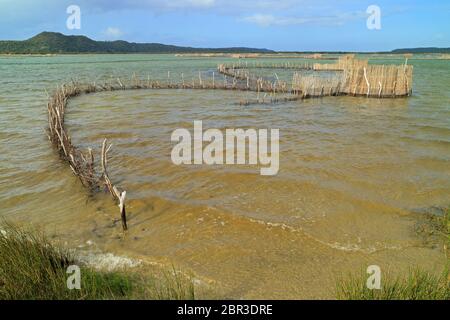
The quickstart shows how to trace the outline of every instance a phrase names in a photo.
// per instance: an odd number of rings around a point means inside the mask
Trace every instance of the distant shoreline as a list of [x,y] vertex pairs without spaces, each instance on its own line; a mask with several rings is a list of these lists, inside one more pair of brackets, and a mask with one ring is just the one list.
[[[310,53],[306,54],[302,53],[263,53],[255,55],[223,53],[208,54],[198,53],[186,53],[182,54],[168,53],[99,53],[83,52],[81,53],[0,53],[0,58],[25,58],[29,57],[38,58],[44,58],[68,56],[77,56],[116,55],[116,56],[123,55],[170,55],[181,58],[190,58],[207,59],[220,58],[243,59],[256,59],[260,58],[267,59],[295,59],[318,60],[337,60],[339,56],[346,53],[338,53],[332,52],[321,54],[321,57],[313,57]],[[428,53],[415,53],[408,57],[409,60],[450,60],[450,54]],[[355,54],[364,55],[371,55],[375,58],[380,58],[405,59],[405,53],[393,53],[389,52],[383,53],[362,52]]]
[[137,43],[120,40],[114,41],[95,41],[85,36],[75,35],[66,35],[54,32],[43,32],[27,40],[0,40],[0,55],[31,55],[76,54],[164,54],[195,55],[217,55],[228,54],[253,56],[269,54],[283,55],[305,54],[349,54],[347,53],[357,54],[450,54],[450,48],[437,48],[433,47],[396,49],[391,51],[371,52],[341,51],[319,51],[315,52],[307,51],[276,51],[264,48],[237,47],[215,48],[198,48],[163,44],[159,43]]

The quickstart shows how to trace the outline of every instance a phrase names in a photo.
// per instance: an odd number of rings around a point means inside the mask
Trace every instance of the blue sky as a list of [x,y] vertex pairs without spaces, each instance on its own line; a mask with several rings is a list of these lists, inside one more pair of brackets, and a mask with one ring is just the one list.
[[[120,39],[137,42],[156,42],[179,45],[202,47],[218,47],[243,46],[295,51],[343,50],[360,51],[378,51],[406,47],[422,47],[429,46],[450,47],[450,1],[446,0],[419,1],[415,0],[331,0],[175,0],[0,0],[0,39],[20,40],[28,38],[42,31],[55,31],[67,34],[84,34],[96,40],[113,40]],[[81,30],[70,30],[65,26],[68,15],[65,11],[69,5],[78,5],[81,10]],[[369,5],[378,5],[381,10],[381,30],[369,30],[366,25],[368,15],[366,11]]]

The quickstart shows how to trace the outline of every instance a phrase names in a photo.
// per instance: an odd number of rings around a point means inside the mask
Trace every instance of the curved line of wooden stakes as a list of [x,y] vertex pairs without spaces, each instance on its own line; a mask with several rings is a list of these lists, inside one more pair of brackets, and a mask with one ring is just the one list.
[[[279,80],[277,76],[275,82],[252,76],[245,70],[239,70],[223,64],[218,66],[218,72],[223,75],[223,80],[216,79],[214,71],[210,80],[204,81],[199,71],[198,80],[186,81],[182,73],[180,83],[171,83],[169,71],[167,82],[153,81],[148,76],[146,80],[133,76],[129,83],[125,83],[119,78],[103,84],[81,84],[75,81],[59,86],[50,98],[47,104],[48,114],[48,125],[47,134],[49,139],[58,151],[61,158],[68,163],[71,169],[85,187],[94,193],[106,188],[119,207],[123,231],[128,230],[125,201],[126,197],[126,191],[113,184],[109,176],[107,168],[108,160],[107,156],[112,146],[105,138],[101,149],[101,173],[95,172],[94,153],[90,147],[85,153],[73,144],[65,126],[65,113],[69,99],[85,94],[100,92],[123,90],[150,89],[176,89],[225,90],[253,91],[258,93],[257,99],[253,101],[240,101],[240,105],[286,102],[313,97],[293,88],[289,89],[287,83]],[[288,94],[284,97],[277,98],[275,94]],[[260,93],[266,93],[261,101],[259,97]],[[267,102],[265,98],[269,92],[270,98]],[[231,82],[227,77],[231,77]]]
[[[68,163],[72,171],[79,179],[84,187],[95,193],[106,188],[119,206],[123,231],[128,229],[125,203],[126,197],[126,191],[113,184],[109,176],[107,168],[108,160],[107,156],[112,146],[105,138],[101,150],[101,173],[97,173],[95,169],[95,157],[91,148],[84,152],[72,143],[65,124],[65,113],[69,99],[85,94],[100,92],[123,90],[150,89],[177,89],[224,90],[257,91],[254,84],[234,78],[230,81],[225,74],[223,81],[216,81],[213,74],[213,80],[203,81],[200,72],[198,81],[186,82],[183,76],[180,83],[153,81],[149,79],[145,80],[133,76],[130,82],[125,84],[119,77],[112,82],[101,84],[81,84],[75,81],[59,86],[49,98],[47,105],[48,115],[48,123],[47,134],[49,139],[58,151],[61,158]],[[274,92],[273,85],[261,82],[258,92]],[[273,103],[282,101],[286,102],[297,99],[297,97],[286,97],[282,99],[271,98],[268,102]],[[241,101],[240,105],[247,105],[257,102]],[[266,103],[266,101],[261,102],[258,98],[258,103]]]

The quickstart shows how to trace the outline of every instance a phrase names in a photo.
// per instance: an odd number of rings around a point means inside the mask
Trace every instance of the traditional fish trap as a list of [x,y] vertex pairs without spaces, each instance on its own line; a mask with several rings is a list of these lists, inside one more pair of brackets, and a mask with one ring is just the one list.
[[[412,66],[407,65],[408,56],[404,65],[369,65],[367,59],[356,59],[354,55],[345,55],[339,58],[337,64],[314,64],[314,71],[335,71],[332,82],[326,77],[313,76],[307,77],[295,74],[293,80],[293,90],[307,90],[301,95],[310,96],[333,95],[341,94],[358,96],[365,95],[369,97],[396,97],[409,96],[412,92],[413,70]],[[317,89],[318,86],[325,89],[318,94]],[[311,87],[314,86],[314,91]]]
[[296,72],[293,76],[292,85],[292,94],[299,95],[303,98],[339,95],[341,86],[344,79],[342,74],[333,74],[327,75],[315,73],[309,74],[305,74],[300,72]]
[[382,98],[391,97],[400,97],[412,95],[413,67],[409,65],[370,65],[361,67],[347,69],[342,72],[338,72],[326,77],[319,74],[305,75],[298,73],[293,74],[292,89],[295,94],[299,94],[305,97],[314,97],[330,95],[346,95],[374,97]]
[[249,69],[243,69],[238,66],[234,65],[218,64],[218,70],[220,74],[231,77],[233,82],[236,86],[240,86],[244,85],[244,87],[251,91],[271,93],[289,93],[288,85],[285,81],[281,81],[275,72],[274,76],[276,77],[275,81],[270,81],[262,77],[258,77],[250,73]]
[[[93,192],[106,188],[119,206],[123,230],[127,230],[127,223],[125,205],[126,192],[120,189],[112,183],[107,170],[108,159],[107,155],[111,148],[106,139],[102,143],[100,163],[101,173],[97,172],[94,160],[94,154],[91,148],[84,152],[73,144],[65,126],[65,114],[68,101],[72,98],[84,94],[99,92],[122,90],[151,89],[166,89],[235,90],[258,92],[258,99],[254,101],[240,101],[241,106],[253,103],[272,103],[297,100],[298,97],[290,95],[286,97],[276,97],[271,93],[278,92],[287,92],[287,85],[278,80],[274,83],[258,78],[253,78],[250,82],[250,75],[243,70],[230,81],[225,74],[223,81],[217,79],[213,71],[211,78],[204,79],[200,71],[197,78],[192,78],[192,82],[185,78],[184,73],[180,74],[180,81],[175,81],[168,72],[167,81],[159,81],[151,80],[149,76],[145,79],[139,77],[134,74],[129,81],[111,77],[109,82],[102,83],[80,84],[74,82],[60,86],[49,98],[47,105],[48,117],[48,126],[47,131],[48,137],[63,160],[67,162],[72,171],[86,188]],[[226,67],[220,68],[225,73],[232,73]],[[259,92],[266,92],[261,101],[259,98]],[[265,99],[268,91],[271,95],[270,99]],[[244,79],[240,81],[237,76]]]
[[347,54],[349,55],[344,55],[339,58],[337,62],[338,63],[330,64],[325,64],[315,63],[312,68],[316,71],[342,71],[350,69],[355,69],[368,66],[368,60],[366,59],[356,59],[354,54]]
[[308,59],[313,59],[317,60],[318,59],[322,59],[324,58],[322,54],[318,53],[313,53],[315,54],[305,55],[302,57]]
[[[369,65],[367,60],[356,59],[353,55],[346,55],[341,57],[336,64],[326,64],[321,67],[319,71],[331,71],[325,73],[314,70],[312,74],[307,74],[304,72],[294,72],[290,90],[288,85],[285,81],[280,81],[275,72],[276,81],[273,82],[261,77],[256,77],[246,68],[249,64],[231,64],[233,65],[221,64],[218,67],[218,71],[223,74],[232,78],[234,82],[238,81],[246,83],[247,89],[259,92],[284,93],[290,93],[304,98],[309,97],[316,97],[334,95],[347,95],[375,97],[381,98],[390,97],[400,97],[412,95],[413,67],[408,65],[406,61],[404,65]],[[284,67],[289,67],[293,65],[287,65]]]
[[243,62],[241,61],[236,63],[230,64],[224,64],[218,65],[232,70],[241,69],[283,69],[306,70],[313,70],[313,64],[309,62],[297,63],[290,62],[278,63],[272,63],[250,62],[247,61]]
[[123,231],[127,230],[127,225],[125,203],[126,191],[119,190],[117,186],[113,185],[109,177],[107,170],[107,154],[111,148],[106,139],[103,142],[101,154],[101,165],[102,171],[100,175],[96,173],[94,161],[94,155],[92,149],[88,149],[85,153],[72,144],[71,139],[66,130],[64,121],[65,117],[65,110],[69,99],[84,93],[88,93],[97,91],[96,85],[89,85],[81,87],[74,83],[68,85],[64,85],[58,88],[50,98],[47,105],[48,113],[48,138],[59,152],[60,156],[63,160],[67,161],[72,171],[80,180],[83,185],[93,191],[99,190],[102,186],[106,187],[118,204],[120,209]]
[[381,98],[386,97],[395,97],[408,96],[412,94],[413,67],[409,65],[370,65],[366,67],[353,69],[348,69],[344,71],[344,76],[345,80],[341,90],[342,93],[352,95],[365,95],[369,97],[377,97]]

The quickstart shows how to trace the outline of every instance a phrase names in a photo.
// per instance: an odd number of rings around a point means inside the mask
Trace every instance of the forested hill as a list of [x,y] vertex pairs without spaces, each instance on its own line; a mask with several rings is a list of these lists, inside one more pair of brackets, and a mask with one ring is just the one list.
[[[31,38],[23,41],[0,41],[0,54],[65,54],[88,53],[275,53],[271,50],[243,47],[217,48],[201,48],[185,47],[155,43],[134,43],[121,40],[113,41],[95,41],[85,36],[71,35],[64,35],[60,33],[50,32],[43,32]],[[413,48],[397,49],[390,52],[398,54],[411,53],[450,53],[450,48],[443,48],[429,47],[427,48]]]
[[220,53],[266,53],[274,51],[266,49],[259,49],[243,47],[219,48],[199,48],[185,47],[155,43],[134,43],[120,40],[116,41],[96,41],[84,36],[64,35],[60,33],[48,32],[43,32],[27,40],[21,41],[0,41],[0,53],[7,54],[30,54],[83,53]]
[[392,53],[400,53],[398,54],[407,53],[441,53],[445,54],[446,53],[450,53],[450,48],[446,48],[428,47],[424,47],[422,48],[411,48],[397,49],[392,51]]

